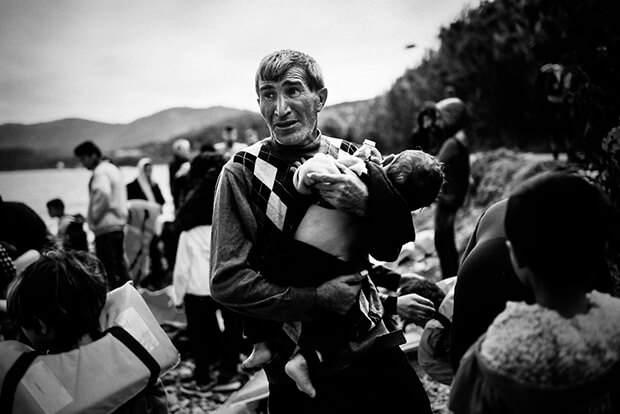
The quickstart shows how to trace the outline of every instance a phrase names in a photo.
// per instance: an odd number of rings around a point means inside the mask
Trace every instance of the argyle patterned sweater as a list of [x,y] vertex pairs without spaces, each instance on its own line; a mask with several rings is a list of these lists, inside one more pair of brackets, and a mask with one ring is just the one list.
[[[354,153],[355,147],[346,141],[320,136],[314,142],[302,148],[282,146],[267,138],[239,152],[225,165],[218,182],[215,202],[212,239],[211,272],[211,284],[213,297],[226,306],[244,315],[260,319],[283,322],[316,320],[322,314],[315,305],[316,287],[295,287],[291,284],[277,284],[261,271],[261,261],[270,254],[286,247],[293,239],[295,231],[309,205],[317,201],[316,197],[299,195],[293,185],[293,172],[291,168],[296,161],[309,158],[317,152],[329,154],[336,158],[342,153]],[[380,260],[394,260],[397,256],[401,245],[414,237],[412,225],[401,225],[411,221],[410,215],[399,202],[390,203],[390,198],[379,197],[374,201],[369,197],[368,209],[370,250],[374,257]],[[357,354],[375,345],[375,339],[388,333],[380,320],[368,334],[359,339],[351,353]],[[392,346],[402,340],[402,334],[388,335],[393,340],[381,339],[385,346]],[[386,212],[385,204],[394,207],[394,211]],[[391,220],[400,226],[383,225]]]

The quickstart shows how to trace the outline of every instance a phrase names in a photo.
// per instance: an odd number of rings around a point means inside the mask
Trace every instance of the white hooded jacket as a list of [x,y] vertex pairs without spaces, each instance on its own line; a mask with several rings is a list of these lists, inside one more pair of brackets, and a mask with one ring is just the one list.
[[127,220],[127,198],[126,187],[120,169],[106,160],[102,160],[95,168],[89,184],[89,193],[88,224],[91,230],[97,235],[122,230]]

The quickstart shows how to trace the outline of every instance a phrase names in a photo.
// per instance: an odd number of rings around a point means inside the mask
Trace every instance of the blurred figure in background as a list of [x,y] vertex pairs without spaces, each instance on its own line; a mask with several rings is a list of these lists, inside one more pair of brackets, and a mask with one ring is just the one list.
[[572,126],[571,107],[573,104],[573,87],[572,83],[573,75],[564,65],[556,63],[549,63],[542,66],[539,71],[540,78],[539,83],[542,87],[543,91],[543,116],[546,118],[544,124],[549,125],[551,134],[550,147],[552,153],[555,160],[559,158],[559,152],[562,150],[566,151],[569,160],[574,160],[575,156],[572,139],[571,140]]
[[430,154],[436,154],[442,141],[441,131],[437,124],[438,115],[436,105],[434,102],[425,102],[416,118],[416,125],[412,133],[411,140],[411,147],[415,149],[419,149]]
[[[129,202],[130,214],[130,225],[131,223],[131,210],[136,208],[144,210],[155,217],[147,217],[143,222],[148,222],[152,224],[150,228],[143,231],[139,238],[140,250],[146,252],[146,246],[148,246],[148,262],[144,261],[145,266],[142,266],[141,285],[145,286],[149,285],[156,289],[162,287],[164,275],[162,263],[162,253],[159,247],[159,243],[161,239],[157,227],[157,219],[161,213],[165,200],[157,183],[152,180],[152,171],[153,167],[151,158],[143,158],[138,161],[137,168],[137,177],[127,185],[127,193]],[[134,267],[131,259],[130,250],[130,233],[128,232],[126,241],[127,253],[130,260],[130,272]],[[142,256],[146,259],[146,253]]]
[[161,206],[166,202],[157,183],[152,180],[152,172],[153,166],[150,158],[143,158],[138,161],[137,167],[138,173],[136,179],[131,182],[127,185],[127,198],[130,200],[134,199],[145,200],[155,203]]
[[464,128],[468,125],[469,119],[465,105],[459,98],[454,97],[445,99],[437,103],[437,108],[440,116],[439,123],[443,136],[447,138],[443,143],[437,156],[444,165],[445,181],[444,186],[438,198],[435,219],[435,246],[439,259],[443,279],[457,275],[459,259],[455,239],[455,222],[457,211],[464,204],[469,185],[470,165],[468,143]]
[[92,170],[92,176],[89,182],[89,202],[87,219],[89,227],[95,235],[95,243],[96,255],[103,264],[107,275],[108,287],[112,289],[120,286],[130,280],[124,247],[124,228],[127,222],[127,192],[120,168],[102,156],[101,150],[91,141],[86,141],[75,147],[74,154],[87,169]]
[[[212,297],[209,280],[210,264],[211,226],[216,182],[224,162],[222,154],[206,151],[196,156],[192,161],[189,174],[192,184],[192,188],[185,202],[180,208],[176,216],[175,225],[180,234],[173,275],[174,301],[177,307],[184,306],[187,319],[187,325],[192,355],[195,361],[195,369],[192,376],[193,382],[182,386],[182,392],[193,395],[204,395],[212,390],[233,391],[240,388],[244,379],[237,370],[243,338],[240,316],[218,304]],[[215,314],[219,308],[224,322],[224,331],[221,330]],[[217,366],[219,373],[215,377],[214,370]]]
[[259,141],[259,138],[258,133],[255,129],[251,128],[247,128],[244,133],[244,135],[245,141],[248,146],[254,144],[254,143]]
[[172,147],[173,153],[173,158],[169,163],[169,185],[172,196],[175,209],[178,209],[187,191],[188,185],[186,175],[189,169],[189,163],[191,155],[191,145],[189,141],[185,139],[179,139],[174,142]]
[[44,222],[34,210],[22,202],[12,201],[4,201],[0,195],[0,242],[5,242],[5,247],[13,260],[30,250],[41,251],[45,246],[49,244],[49,232]]
[[86,232],[84,230],[85,218],[80,214],[71,215],[65,213],[65,205],[61,199],[56,198],[47,202],[47,207],[49,216],[58,220],[56,236],[60,245],[66,249],[73,249],[77,250],[88,251],[88,245]]
[[[172,197],[175,213],[180,208],[186,196],[190,186],[188,174],[190,168],[191,148],[190,140],[185,139],[178,139],[172,144],[173,158],[169,163],[169,186]],[[167,273],[170,278],[174,266],[179,236],[179,232],[176,230],[172,221],[168,221],[163,224],[161,237],[164,249],[164,255],[167,265]]]
[[222,132],[222,141],[214,145],[215,151],[223,155],[226,160],[230,159],[236,152],[248,146],[244,143],[237,142],[238,136],[237,129],[233,126],[228,125]]

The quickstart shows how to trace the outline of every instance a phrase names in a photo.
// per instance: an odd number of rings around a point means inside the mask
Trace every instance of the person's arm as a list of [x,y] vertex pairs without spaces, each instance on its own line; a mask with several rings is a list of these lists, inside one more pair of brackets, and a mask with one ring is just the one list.
[[91,187],[91,196],[89,210],[89,218],[91,223],[96,224],[101,220],[110,207],[110,200],[112,191],[109,177],[102,171],[94,171]]
[[165,200],[161,191],[158,185],[154,184],[152,187],[153,194],[156,202],[157,203],[161,206],[165,205]]
[[342,173],[337,174],[321,174],[315,173],[311,175],[322,198],[336,209],[352,213],[367,218],[367,238],[369,245],[369,252],[375,259],[385,261],[393,261],[397,259],[403,244],[416,238],[411,214],[404,200],[390,183],[381,166],[373,162],[366,162],[368,173],[367,180],[368,186],[352,171],[342,164],[337,163]]
[[271,282],[260,272],[250,267],[249,260],[256,238],[257,222],[247,198],[248,192],[244,184],[242,166],[228,163],[223,170],[218,182],[215,198],[211,245],[211,291],[213,298],[232,310],[251,317],[268,320],[283,321],[297,320],[306,321],[312,320],[318,309],[343,314],[353,305],[359,292],[361,276],[357,274],[344,276],[325,283],[317,288],[312,287],[300,288],[278,285]]

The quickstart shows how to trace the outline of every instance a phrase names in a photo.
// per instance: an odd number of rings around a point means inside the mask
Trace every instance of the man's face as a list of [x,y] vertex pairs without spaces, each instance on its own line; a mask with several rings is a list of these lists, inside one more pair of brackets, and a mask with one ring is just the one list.
[[92,170],[97,166],[98,160],[98,156],[95,154],[92,154],[88,155],[82,155],[78,158],[84,167],[90,170]]
[[277,81],[259,80],[259,96],[258,101],[261,113],[267,124],[272,135],[277,142],[286,145],[304,145],[313,141],[317,135],[317,116],[322,109],[327,97],[327,89],[323,88],[316,92],[310,90],[303,69],[293,67],[287,71],[281,79]]

